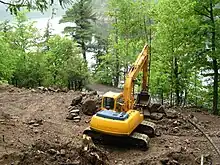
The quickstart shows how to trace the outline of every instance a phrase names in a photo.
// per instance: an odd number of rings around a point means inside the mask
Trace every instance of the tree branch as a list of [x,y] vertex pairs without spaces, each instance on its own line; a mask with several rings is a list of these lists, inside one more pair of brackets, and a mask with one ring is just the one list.
[[0,3],[10,6],[12,6],[17,7],[15,6],[24,7],[27,5],[22,4],[24,3],[18,4],[14,4],[10,3],[0,0]]
[[210,19],[212,18],[208,15],[197,10],[194,11],[196,12],[200,15],[204,16]]
[[208,13],[212,12],[208,9],[208,7],[203,5],[203,7]]

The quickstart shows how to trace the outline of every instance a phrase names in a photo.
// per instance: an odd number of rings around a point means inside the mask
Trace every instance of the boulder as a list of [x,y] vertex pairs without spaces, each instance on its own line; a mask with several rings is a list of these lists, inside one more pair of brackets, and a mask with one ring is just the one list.
[[155,103],[150,106],[150,111],[151,113],[155,112],[160,113],[165,113],[165,107],[162,105],[158,103]]
[[74,106],[79,104],[80,102],[81,104],[82,99],[82,95],[77,95],[79,96],[74,97],[72,101],[71,106]]
[[83,100],[82,107],[82,112],[86,115],[92,116],[93,115],[97,112],[96,101],[96,100],[88,98],[84,101]]
[[154,120],[161,120],[163,118],[163,114],[162,113],[158,113],[154,112],[155,113],[151,113],[150,118]]

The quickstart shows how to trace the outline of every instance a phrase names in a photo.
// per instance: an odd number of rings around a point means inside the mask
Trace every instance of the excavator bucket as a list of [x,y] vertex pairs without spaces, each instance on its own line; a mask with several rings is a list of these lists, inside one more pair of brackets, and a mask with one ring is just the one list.
[[146,92],[143,91],[141,92],[137,95],[137,105],[146,106],[146,107],[149,106],[150,102],[150,95]]

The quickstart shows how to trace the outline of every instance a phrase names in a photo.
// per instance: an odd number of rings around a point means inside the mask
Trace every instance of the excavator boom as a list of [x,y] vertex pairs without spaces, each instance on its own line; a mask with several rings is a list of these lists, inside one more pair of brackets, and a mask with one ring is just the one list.
[[128,111],[129,109],[133,109],[134,102],[134,98],[132,97],[132,93],[133,89],[134,81],[136,78],[138,74],[142,69],[143,71],[142,89],[142,91],[147,91],[147,87],[148,81],[147,83],[148,77],[148,58],[149,60],[148,51],[148,47],[149,46],[145,45],[142,51],[139,55],[135,62],[130,69],[125,81],[123,94],[124,100],[124,111]]

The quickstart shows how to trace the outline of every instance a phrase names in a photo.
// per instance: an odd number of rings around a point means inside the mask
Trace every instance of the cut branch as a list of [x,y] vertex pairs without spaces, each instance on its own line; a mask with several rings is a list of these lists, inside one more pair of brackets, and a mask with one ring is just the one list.
[[220,158],[220,151],[219,150],[212,140],[199,126],[189,119],[188,118],[189,123],[190,123],[196,128],[204,135],[214,148],[217,153],[219,156]]

